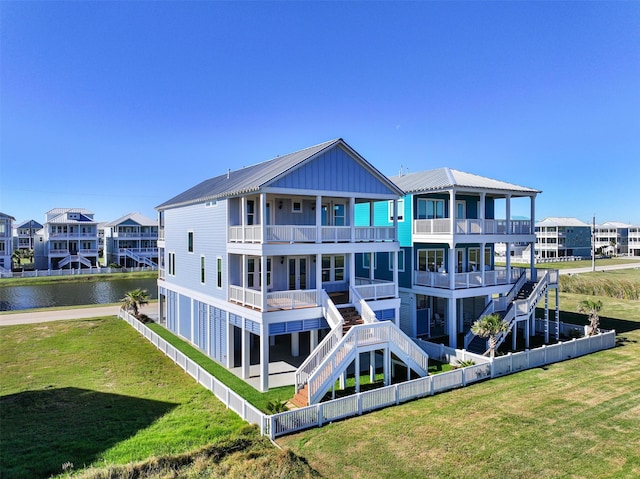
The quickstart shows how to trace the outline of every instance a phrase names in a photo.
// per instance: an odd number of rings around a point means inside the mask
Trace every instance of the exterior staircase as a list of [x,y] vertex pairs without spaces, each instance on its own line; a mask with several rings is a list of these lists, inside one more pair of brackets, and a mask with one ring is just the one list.
[[[527,278],[524,274],[505,298],[500,298],[489,303],[483,312],[481,313],[480,318],[490,314],[496,313],[500,314],[501,318],[509,323],[509,327],[507,331],[498,335],[497,338],[496,349],[500,346],[507,336],[512,330],[517,321],[530,317],[533,313],[538,302],[545,293],[549,285],[549,272],[544,272],[540,278],[536,281]],[[465,349],[476,354],[485,354],[488,350],[488,339],[476,336],[470,330],[465,337]]]
[[[303,407],[320,402],[322,398],[356,359],[358,354],[378,350],[385,350],[386,354],[393,355],[418,374],[425,377],[428,373],[428,355],[392,321],[377,321],[375,314],[364,300],[354,292],[325,294],[324,314],[332,328],[331,332],[326,336],[297,370],[295,383],[296,393],[289,403],[294,406]],[[348,303],[350,297],[354,303]],[[334,301],[341,301],[337,305]]]

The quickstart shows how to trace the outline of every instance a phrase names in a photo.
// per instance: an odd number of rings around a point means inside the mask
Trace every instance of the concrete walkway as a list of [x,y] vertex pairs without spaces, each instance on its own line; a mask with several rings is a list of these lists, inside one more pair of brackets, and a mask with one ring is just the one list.
[[[107,306],[101,306],[72,309],[62,309],[20,313],[6,312],[0,313],[0,326],[23,324],[32,324],[51,321],[62,320],[92,318],[92,317],[117,315],[121,305],[109,305]],[[153,306],[142,307],[140,311],[152,317],[156,308]]]
[[[614,270],[627,269],[640,269],[640,263],[635,263],[612,265],[598,265],[597,260],[596,263],[595,272],[601,272]],[[587,273],[592,272],[592,267],[590,266],[588,267],[577,268],[563,269],[559,269],[559,274],[574,274]]]

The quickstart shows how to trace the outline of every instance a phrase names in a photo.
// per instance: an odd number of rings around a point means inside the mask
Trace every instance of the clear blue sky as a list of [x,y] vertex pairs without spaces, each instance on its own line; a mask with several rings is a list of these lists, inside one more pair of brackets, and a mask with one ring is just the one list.
[[[640,225],[640,1],[618,2],[324,2],[102,1],[32,2],[1,0],[0,5],[0,210],[21,220],[44,220],[45,211],[57,207],[84,207],[94,212],[98,221],[110,221],[134,210],[155,218],[155,206],[207,178],[341,136],[379,170],[392,177],[403,167],[411,172],[446,166],[542,190],[537,200],[536,220],[549,216],[573,216],[588,222],[621,221]],[[529,215],[528,208],[513,215]]]

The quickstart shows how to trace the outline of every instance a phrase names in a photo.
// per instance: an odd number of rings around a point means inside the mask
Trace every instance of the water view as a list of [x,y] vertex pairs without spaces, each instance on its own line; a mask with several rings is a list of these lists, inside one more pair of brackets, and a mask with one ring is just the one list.
[[60,306],[76,306],[81,305],[118,303],[127,292],[136,288],[143,288],[149,291],[150,299],[157,299],[157,280],[153,278],[121,279],[108,281],[47,284],[14,286],[0,286],[0,311],[8,311]]

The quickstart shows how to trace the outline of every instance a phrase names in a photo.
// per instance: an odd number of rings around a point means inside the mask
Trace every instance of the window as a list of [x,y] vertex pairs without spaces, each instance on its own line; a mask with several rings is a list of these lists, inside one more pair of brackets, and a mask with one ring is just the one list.
[[[370,254],[368,253],[363,253],[363,268],[368,269],[370,268]],[[374,263],[373,268],[375,269],[377,266],[377,256],[374,252],[373,256],[374,258]]]
[[417,214],[417,219],[437,219],[444,218],[444,200],[440,199],[431,199],[419,198],[417,204],[418,211]]
[[188,232],[188,252],[192,253],[194,249],[194,233],[192,232]]
[[253,200],[247,200],[246,204],[247,212],[247,225],[254,225],[255,223],[255,201]]
[[344,275],[345,269],[345,259],[344,255],[322,255],[322,281],[324,282],[343,281],[345,277]]
[[444,272],[444,249],[430,249],[426,250],[418,250],[418,271]]
[[[397,217],[398,222],[404,221],[404,199],[398,199],[397,202],[397,211],[398,219]],[[390,200],[388,203],[388,216],[389,222],[393,222],[394,218],[393,216],[394,208],[394,201]]]
[[[401,249],[398,253],[398,271],[403,272],[405,269],[405,251]],[[393,263],[395,254],[390,252],[389,255],[389,271],[393,271],[394,264]]]
[[201,256],[200,265],[200,279],[202,284],[206,283],[205,282],[205,257],[203,256]]
[[302,202],[300,201],[292,201],[292,212],[295,213],[302,213]]
[[205,208],[212,207],[218,206],[217,205],[217,201],[213,200],[212,201],[208,201],[204,203]]
[[256,269],[255,264],[256,262],[254,258],[247,258],[247,282],[246,287],[252,288],[260,282],[255,280]]
[[493,255],[491,247],[485,247],[485,253],[484,251],[485,261],[485,270],[489,270],[491,268]]
[[222,288],[222,258],[218,256],[217,261],[217,286],[218,288]]
[[345,204],[335,204],[333,207],[333,226],[345,226],[345,211],[346,209]]
[[470,248],[468,251],[468,263],[469,271],[473,272],[480,270],[480,248]]
[[169,255],[169,274],[171,275],[175,275],[175,254],[174,252],[170,252]]

